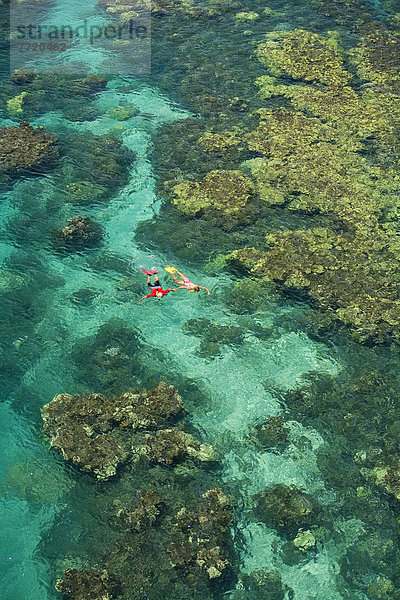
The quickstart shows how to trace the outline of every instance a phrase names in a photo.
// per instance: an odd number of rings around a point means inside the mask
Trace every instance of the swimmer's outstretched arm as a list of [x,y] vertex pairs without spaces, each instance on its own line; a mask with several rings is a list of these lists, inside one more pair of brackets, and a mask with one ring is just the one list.
[[210,295],[211,291],[210,293],[209,289],[203,286],[197,286],[201,289],[203,289],[207,291],[208,295]]
[[145,299],[149,297],[149,295],[145,295],[147,296],[144,296],[137,301],[135,302],[138,303]]

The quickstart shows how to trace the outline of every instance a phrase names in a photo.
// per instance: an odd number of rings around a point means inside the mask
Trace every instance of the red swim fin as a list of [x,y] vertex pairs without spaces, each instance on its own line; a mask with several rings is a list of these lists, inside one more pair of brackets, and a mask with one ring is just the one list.
[[151,270],[142,270],[143,273],[147,275],[157,274],[157,270],[153,269]]

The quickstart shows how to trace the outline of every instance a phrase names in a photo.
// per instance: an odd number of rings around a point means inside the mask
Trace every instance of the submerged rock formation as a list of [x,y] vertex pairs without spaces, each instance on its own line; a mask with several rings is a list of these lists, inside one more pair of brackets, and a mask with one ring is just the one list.
[[53,240],[56,246],[73,251],[91,247],[99,243],[103,236],[103,229],[100,224],[99,224],[90,217],[77,216],[69,219],[64,227],[57,229],[53,231]]
[[[151,462],[166,465],[173,465],[190,459],[200,463],[210,462],[215,459],[212,447],[202,444],[191,435],[176,428],[163,429],[167,425],[173,425],[184,413],[181,399],[174,387],[161,383],[148,392],[132,390],[114,398],[107,398],[100,394],[76,395],[60,394],[42,409],[45,433],[50,436],[50,446],[60,451],[65,459],[70,461],[84,471],[93,473],[99,479],[107,479],[115,475],[119,466],[126,461],[131,452],[137,461],[142,455]],[[160,430],[153,434],[146,433],[132,438],[135,432],[144,432],[153,430]]]
[[120,592],[120,587],[118,581],[104,570],[101,572],[90,569],[79,570],[74,568],[70,568],[64,572],[64,578],[57,581],[56,588],[62,595],[63,600],[112,600],[118,596]]
[[276,484],[257,494],[255,498],[257,505],[257,513],[262,520],[269,526],[281,531],[285,531],[290,535],[297,532],[299,528],[303,528],[315,523],[317,519],[317,508],[315,502],[312,497],[295,487],[284,484]]
[[167,465],[173,465],[184,461],[189,458],[202,462],[208,462],[213,460],[214,454],[212,447],[202,444],[191,435],[177,429],[167,429],[158,431],[153,435],[146,435],[144,446],[138,450],[152,462]]
[[198,569],[206,575],[209,580],[217,579],[229,574],[231,567],[230,558],[233,550],[230,529],[233,523],[233,502],[218,488],[206,492],[202,495],[202,499],[197,508],[196,512],[191,512],[183,508],[178,513],[176,526],[179,532],[174,535],[175,539],[168,549],[172,566],[185,576],[195,573]]
[[190,319],[183,324],[183,332],[200,337],[200,355],[207,357],[212,357],[218,355],[221,351],[221,347],[225,345],[236,346],[240,345],[244,339],[244,333],[241,328],[231,325],[223,325],[216,322],[213,322],[206,318],[199,318],[195,319]]
[[269,416],[266,420],[255,427],[254,434],[255,437],[262,446],[266,448],[273,447],[284,447],[288,442],[290,430],[285,424],[285,422],[283,418],[279,416]]
[[155,525],[160,519],[161,514],[165,509],[165,502],[155,490],[147,489],[138,496],[138,499],[135,505],[121,509],[117,514],[130,529],[130,530],[138,532],[144,530],[149,526]]
[[259,571],[255,571],[249,574],[243,574],[240,578],[240,585],[239,590],[234,592],[233,600],[283,600],[289,589],[287,586],[282,583],[281,577],[278,572],[269,572],[265,570],[261,570]]

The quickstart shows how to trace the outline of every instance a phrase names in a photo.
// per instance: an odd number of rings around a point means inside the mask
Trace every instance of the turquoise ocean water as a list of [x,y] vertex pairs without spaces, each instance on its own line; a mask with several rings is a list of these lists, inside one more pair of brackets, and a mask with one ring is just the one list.
[[[54,589],[55,575],[71,564],[67,552],[95,537],[96,527],[103,527],[101,514],[88,508],[87,483],[51,451],[41,431],[40,408],[58,394],[82,392],[89,387],[84,379],[79,379],[71,354],[77,343],[94,334],[111,319],[119,319],[134,329],[145,349],[144,367],[136,379],[142,385],[173,372],[176,381],[189,379],[197,390],[184,396],[191,421],[206,442],[215,445],[222,454],[220,480],[236,493],[239,503],[236,532],[242,574],[264,568],[277,570],[287,588],[285,598],[299,600],[368,600],[367,584],[378,577],[379,569],[372,562],[357,570],[355,564],[370,560],[357,544],[362,542],[368,527],[361,514],[348,508],[340,493],[340,483],[329,482],[321,465],[321,449],[332,450],[339,472],[345,468],[347,439],[335,436],[324,413],[308,421],[289,414],[290,443],[282,450],[266,450],[249,442],[249,432],[256,423],[286,410],[285,397],[309,373],[336,377],[371,362],[372,368],[396,371],[396,360],[387,349],[362,348],[338,336],[310,336],[303,319],[308,306],[275,295],[265,309],[249,315],[233,312],[224,301],[237,276],[223,270],[216,278],[193,261],[182,262],[173,252],[155,248],[151,225],[145,229],[146,235],[134,236],[141,224],[152,221],[156,229],[161,205],[156,189],[154,143],[162,126],[194,116],[174,92],[174,80],[179,79],[179,67],[161,77],[161,63],[157,63],[154,76],[119,76],[117,72],[92,102],[98,116],[91,120],[70,120],[61,109],[47,111],[29,121],[63,137],[68,155],[68,140],[78,133],[100,135],[115,133],[135,156],[130,165],[128,182],[106,202],[79,209],[79,214],[93,215],[107,232],[101,249],[65,255],[55,253],[49,240],[54,226],[77,213],[77,208],[62,202],[62,179],[58,173],[19,180],[2,193],[0,255],[3,262],[1,289],[5,320],[2,325],[3,401],[0,405],[0,492],[0,564],[2,600],[52,600],[60,596]],[[284,538],[249,515],[253,495],[271,484],[282,483],[299,485],[323,505],[332,508],[332,535],[312,553],[296,561],[286,559]],[[188,276],[211,290],[212,295],[175,294],[162,301],[134,302],[145,289],[141,268],[171,264],[179,264]],[[199,338],[181,329],[185,321],[203,318],[244,329],[244,340],[239,346],[226,344],[213,360],[199,353]],[[46,16],[51,22],[76,22],[96,13],[92,3],[55,1]],[[82,46],[67,53],[64,59],[71,62],[84,58],[89,72],[101,73],[103,52]],[[395,562],[397,537],[393,532],[393,506],[385,506],[375,532],[383,540],[391,539]],[[292,19],[307,20],[311,9],[280,6],[281,16],[276,28],[294,27]],[[118,124],[109,111],[128,102],[138,110],[136,115]],[[247,326],[248,318],[274,331],[269,340],[260,339]],[[88,287],[95,291],[91,303],[72,302],[75,293]],[[115,284],[124,277],[136,277],[138,284],[134,291],[121,291]],[[0,126],[14,125],[18,120],[3,116]],[[225,595],[234,598],[235,589]],[[65,563],[60,559],[65,549]]]

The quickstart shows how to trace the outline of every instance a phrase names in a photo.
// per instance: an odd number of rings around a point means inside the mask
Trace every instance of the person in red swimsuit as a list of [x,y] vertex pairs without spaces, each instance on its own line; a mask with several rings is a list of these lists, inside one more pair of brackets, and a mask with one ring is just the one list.
[[[159,280],[157,271],[154,270],[150,272],[146,272],[147,276],[147,286],[151,289],[151,293],[143,297],[136,302],[139,302],[147,298],[153,297],[159,299],[159,300],[170,292],[175,291],[180,288],[169,289],[163,290]],[[151,278],[154,273],[154,285],[151,281]]]

